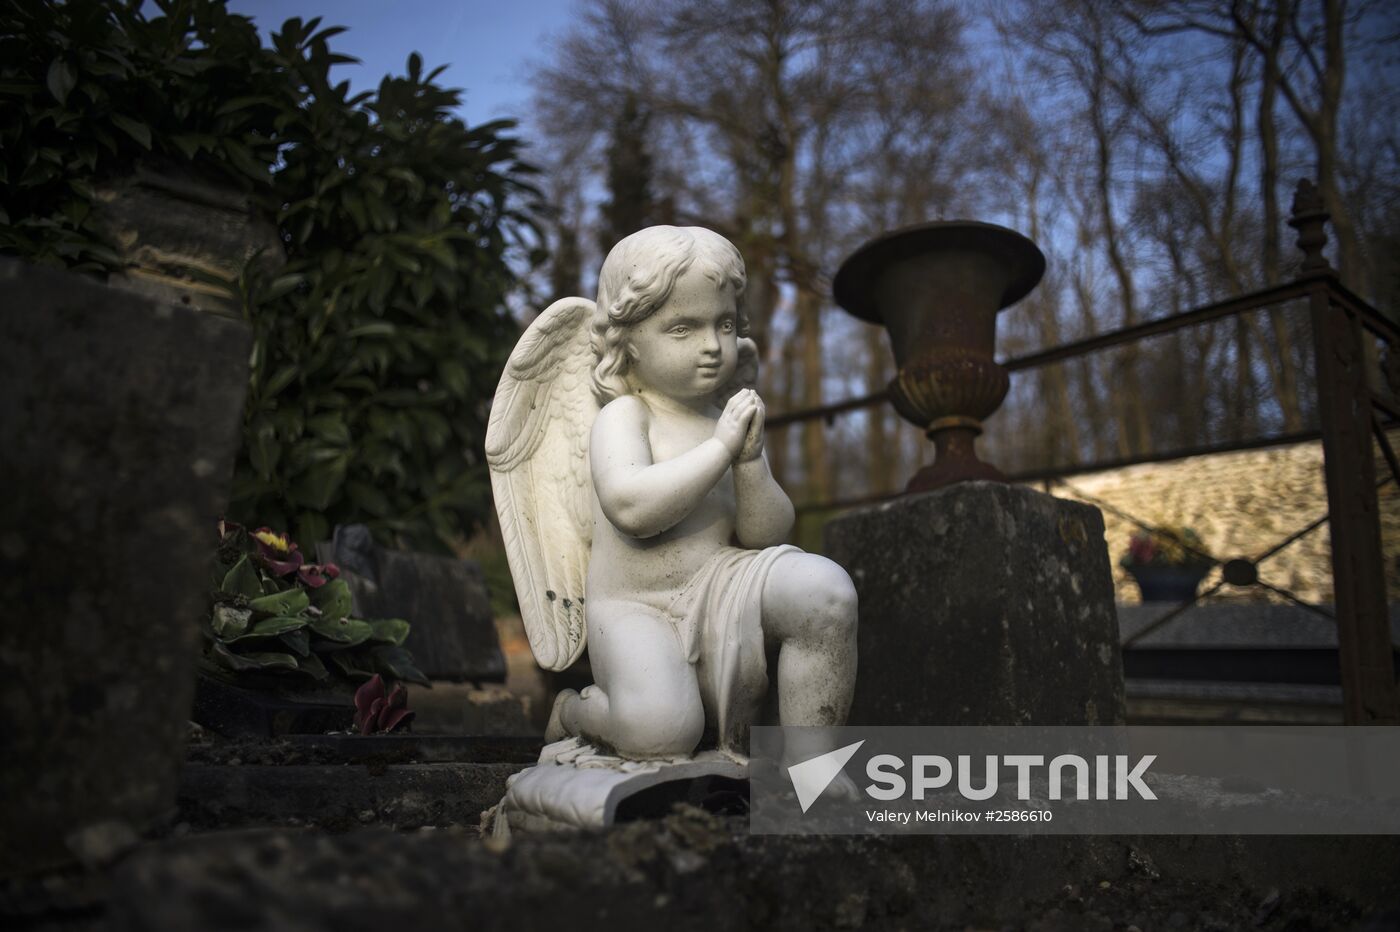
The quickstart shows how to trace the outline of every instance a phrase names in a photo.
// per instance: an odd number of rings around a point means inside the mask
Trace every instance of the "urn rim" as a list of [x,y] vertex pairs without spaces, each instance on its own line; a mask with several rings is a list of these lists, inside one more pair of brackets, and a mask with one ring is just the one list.
[[1005,309],[1025,297],[1041,281],[1046,265],[1044,254],[1029,238],[1009,228],[981,221],[950,220],[929,222],[903,227],[880,235],[866,242],[844,261],[833,280],[832,289],[835,302],[854,317],[882,325],[885,319],[873,299],[875,280],[890,264],[949,247],[964,251],[980,251],[1006,259],[1009,272],[997,310]]

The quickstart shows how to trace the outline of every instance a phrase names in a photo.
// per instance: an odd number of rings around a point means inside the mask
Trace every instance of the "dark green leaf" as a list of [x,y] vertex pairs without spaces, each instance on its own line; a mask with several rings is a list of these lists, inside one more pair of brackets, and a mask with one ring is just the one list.
[[310,627],[317,635],[347,647],[356,646],[370,639],[373,634],[373,628],[366,622],[358,619],[342,618],[335,620],[324,618],[317,618],[312,620]]
[[329,443],[341,446],[349,445],[351,441],[350,431],[345,422],[344,415],[338,412],[331,412],[315,416],[307,420],[306,425],[307,429],[317,436]]
[[263,396],[267,398],[275,397],[295,379],[299,370],[295,363],[288,363],[281,367],[268,381],[263,390]]
[[397,332],[397,328],[392,323],[384,322],[374,322],[355,327],[347,332],[347,336],[354,338],[359,338],[367,336],[384,336],[393,337]]
[[219,588],[226,592],[242,596],[249,599],[255,599],[261,596],[262,592],[260,576],[248,557],[244,556],[227,572],[222,581]]
[[262,669],[260,664],[235,653],[221,642],[215,641],[212,645],[211,652],[217,661],[226,668],[236,671],[245,671]]
[[329,672],[320,658],[316,654],[308,652],[297,659],[300,672],[306,673],[318,680],[323,680],[329,677]]
[[49,66],[46,80],[49,91],[61,105],[65,103],[77,80],[75,71],[69,63],[61,59],[55,59]]
[[267,670],[298,670],[298,661],[294,655],[283,652],[250,652],[237,654],[242,660],[254,664],[256,668]]
[[304,616],[276,616],[255,623],[245,636],[258,636],[267,637],[285,634],[305,628],[310,619]]
[[373,630],[372,640],[386,642],[396,646],[401,646],[409,634],[410,624],[406,620],[394,618],[392,619],[370,620],[369,623]]
[[231,99],[226,102],[214,112],[220,116],[246,109],[261,103],[275,106],[275,102],[266,97],[258,96],[244,96]]
[[295,588],[260,597],[251,601],[248,606],[255,612],[273,616],[289,616],[298,614],[310,605],[310,599],[305,592],[300,589]]
[[378,489],[368,483],[352,480],[347,482],[346,487],[351,501],[358,507],[376,517],[383,517],[388,515],[393,507],[387,497]]
[[310,512],[302,512],[297,519],[296,537],[298,541],[305,542],[304,549],[311,551],[317,543],[328,540],[331,536],[329,524],[324,516],[318,513]]
[[290,292],[305,282],[306,276],[299,274],[288,274],[279,277],[272,282],[264,296],[264,300],[273,301]]
[[411,682],[426,686],[430,684],[426,676],[416,667],[412,655],[402,647],[394,646],[378,646],[370,648],[369,653],[377,672],[397,680]]
[[329,621],[336,621],[346,617],[350,613],[352,604],[352,593],[346,581],[342,577],[330,581],[314,591],[313,604],[322,612],[322,618]]
[[253,156],[248,147],[240,143],[225,141],[223,147],[223,151],[228,160],[243,173],[256,180],[265,180],[269,173],[270,167]]
[[110,118],[112,123],[148,150],[151,149],[151,136],[149,127],[144,124],[123,115],[113,113]]
[[310,643],[309,636],[305,630],[298,629],[285,633],[278,639],[300,657],[307,657],[310,653]]
[[172,144],[176,146],[187,159],[193,159],[198,151],[199,147],[197,139],[193,136],[189,134],[176,134],[169,137]]
[[314,464],[299,477],[293,488],[293,494],[296,500],[311,509],[319,511],[326,509],[339,493],[344,481],[348,466],[349,460],[347,455],[341,454],[327,461]]
[[363,656],[361,651],[353,650],[340,650],[329,654],[330,661],[347,676],[356,679],[368,679],[373,676],[372,663],[369,658]]
[[276,441],[274,428],[269,422],[263,426],[255,427],[248,439],[250,461],[258,476],[265,479],[271,478],[281,456],[281,447]]

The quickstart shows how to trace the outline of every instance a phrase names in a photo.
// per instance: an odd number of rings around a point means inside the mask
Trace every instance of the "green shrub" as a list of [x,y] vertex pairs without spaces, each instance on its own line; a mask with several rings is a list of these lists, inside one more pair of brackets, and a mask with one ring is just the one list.
[[215,0],[157,1],[158,15],[147,19],[139,2],[0,0],[0,235],[0,252],[91,271],[118,271],[121,260],[90,223],[94,183],[128,172],[141,159],[184,167],[246,188],[277,222],[289,263],[272,278],[250,263],[235,287],[255,334],[252,375],[229,515],[248,524],[289,527],[308,549],[336,523],[365,522],[382,542],[441,550],[479,524],[490,507],[489,482],[482,456],[487,406],[516,331],[504,304],[518,280],[511,262],[538,261],[534,189],[507,120],[470,127],[450,115],[460,95],[438,85],[413,54],[405,76],[386,77],[375,91],[350,97],[348,82],[331,85],[330,67],[350,59],[332,52],[327,41],[339,31],[291,18],[264,48],[250,19],[230,14]]

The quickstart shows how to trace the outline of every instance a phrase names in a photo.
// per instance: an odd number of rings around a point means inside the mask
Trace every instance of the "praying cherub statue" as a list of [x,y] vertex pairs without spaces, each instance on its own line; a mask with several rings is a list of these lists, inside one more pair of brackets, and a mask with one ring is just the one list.
[[757,352],[745,335],[743,260],[731,242],[706,228],[655,226],[627,236],[610,251],[600,272],[597,303],[574,297],[555,302],[532,324],[513,351],[495,397],[486,441],[495,498],[524,622],[535,658],[547,669],[564,670],[587,648],[596,685],[557,697],[546,740],[574,737],[626,760],[670,759],[690,755],[703,743],[741,756],[768,690],[768,655],[775,655],[779,721],[786,726],[843,724],[851,702],[856,666],[856,595],[846,571],[826,558],[783,544],[795,519],[792,504],[772,476],[764,456],[764,405],[755,390]]

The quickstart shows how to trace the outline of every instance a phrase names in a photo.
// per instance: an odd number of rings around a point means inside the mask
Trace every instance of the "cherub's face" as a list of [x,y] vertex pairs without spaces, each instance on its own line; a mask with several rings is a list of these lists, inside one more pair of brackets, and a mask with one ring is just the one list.
[[729,283],[718,284],[693,266],[679,277],[665,303],[630,331],[628,350],[631,374],[640,387],[649,388],[677,400],[691,402],[706,399],[733,377],[738,360],[737,302],[733,287]]

